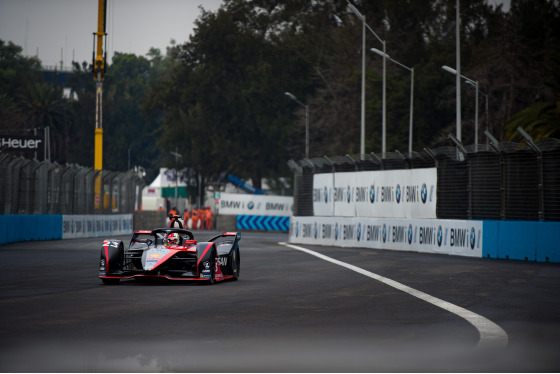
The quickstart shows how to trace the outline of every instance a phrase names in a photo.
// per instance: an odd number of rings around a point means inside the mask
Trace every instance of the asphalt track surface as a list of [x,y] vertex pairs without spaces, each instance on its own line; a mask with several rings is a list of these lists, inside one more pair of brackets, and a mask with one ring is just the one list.
[[[207,286],[190,283],[125,281],[117,285],[103,285],[97,277],[99,254],[103,238],[17,243],[0,246],[2,270],[0,274],[0,372],[393,372],[398,371],[429,372],[560,372],[560,265],[353,248],[299,246],[325,256],[324,258],[278,243],[287,241],[287,233],[242,232],[240,279]],[[457,314],[460,309],[482,318],[505,333],[505,339],[494,345],[482,345],[479,327]],[[199,242],[212,237],[214,232],[194,232]],[[428,296],[424,299],[399,289],[395,285]],[[443,301],[451,306],[449,310],[432,303],[431,299]]]

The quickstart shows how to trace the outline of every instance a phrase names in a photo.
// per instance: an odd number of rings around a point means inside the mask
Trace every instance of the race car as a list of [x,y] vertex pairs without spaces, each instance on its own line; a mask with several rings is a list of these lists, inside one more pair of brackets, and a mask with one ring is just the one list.
[[99,270],[99,277],[104,284],[118,284],[121,280],[155,278],[185,281],[197,281],[204,284],[211,284],[228,279],[238,280],[240,272],[240,263],[239,242],[242,236],[237,232],[225,232],[205,242],[197,242],[189,230],[171,227],[152,230],[139,230],[134,232],[127,249],[121,240],[110,239],[104,240],[100,255]]

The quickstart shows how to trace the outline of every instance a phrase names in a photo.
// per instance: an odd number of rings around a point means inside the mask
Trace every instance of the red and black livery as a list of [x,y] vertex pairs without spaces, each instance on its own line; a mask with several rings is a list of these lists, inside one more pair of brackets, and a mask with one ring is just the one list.
[[[201,283],[210,284],[228,279],[238,280],[240,271],[240,255],[239,250],[240,232],[225,232],[205,242],[197,242],[191,231],[180,228],[160,228],[153,230],[139,230],[134,232],[127,249],[121,240],[110,239],[104,240],[100,255],[99,270],[99,278],[106,284],[117,284],[121,280],[155,278],[182,281],[197,281]],[[172,237],[178,240],[171,241]]]

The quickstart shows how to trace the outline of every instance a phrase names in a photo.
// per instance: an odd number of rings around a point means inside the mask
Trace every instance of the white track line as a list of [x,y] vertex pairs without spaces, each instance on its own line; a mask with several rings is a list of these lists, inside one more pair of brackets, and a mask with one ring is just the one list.
[[279,244],[304,252],[330,262],[344,267],[369,277],[385,284],[450,312],[466,320],[474,326],[479,332],[480,337],[477,348],[498,347],[505,347],[508,343],[508,338],[506,332],[498,325],[484,317],[463,308],[417,290],[390,279],[368,271],[358,267],[332,258],[311,250],[284,242],[280,242]]

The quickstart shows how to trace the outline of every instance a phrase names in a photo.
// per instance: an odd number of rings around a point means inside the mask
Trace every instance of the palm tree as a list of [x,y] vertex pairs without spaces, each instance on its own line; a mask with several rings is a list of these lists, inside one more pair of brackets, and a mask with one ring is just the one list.
[[504,124],[504,128],[508,142],[509,141],[521,140],[521,136],[516,130],[519,126],[529,133],[535,141],[540,139],[549,138],[560,138],[560,100],[556,102],[543,102],[535,104],[529,107],[513,116]]
[[70,139],[70,125],[68,115],[67,101],[63,96],[62,91],[59,87],[45,83],[35,83],[30,86],[26,95],[21,98],[20,103],[21,110],[26,116],[27,128],[44,128],[49,127],[52,135],[52,148],[54,160],[61,162],[68,160],[68,147]]

